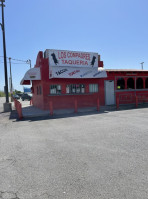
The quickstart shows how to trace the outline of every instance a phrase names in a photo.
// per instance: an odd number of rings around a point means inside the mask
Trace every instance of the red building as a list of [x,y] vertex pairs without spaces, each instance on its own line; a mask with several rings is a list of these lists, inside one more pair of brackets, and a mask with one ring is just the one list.
[[52,104],[54,109],[73,109],[77,103],[78,108],[89,107],[96,107],[99,98],[100,106],[111,105],[115,105],[117,96],[119,100],[119,104],[134,104],[137,97],[139,103],[144,102],[148,102],[148,71],[140,70],[125,70],[127,69],[119,70],[107,70],[103,69],[103,63],[100,59],[99,55],[95,53],[89,53],[68,51],[52,50],[46,50],[43,56],[43,52],[39,52],[37,58],[36,62],[35,67],[29,70],[25,75],[21,82],[22,85],[26,84],[27,85],[31,84],[32,80],[33,105],[39,108],[44,110],[49,109],[50,101]]

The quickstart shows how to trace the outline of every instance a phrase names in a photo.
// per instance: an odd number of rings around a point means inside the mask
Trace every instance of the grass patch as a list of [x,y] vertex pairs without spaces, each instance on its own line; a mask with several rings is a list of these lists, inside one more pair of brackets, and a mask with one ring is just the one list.
[[[0,91],[0,97],[5,97],[6,96],[4,92],[2,91]],[[9,96],[10,98],[10,94],[9,92]]]
[[0,97],[5,97],[5,93],[2,91],[0,91]]

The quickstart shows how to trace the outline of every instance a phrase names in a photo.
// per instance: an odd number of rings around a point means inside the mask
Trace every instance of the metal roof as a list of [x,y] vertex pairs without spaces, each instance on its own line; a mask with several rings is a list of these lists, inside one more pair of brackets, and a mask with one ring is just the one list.
[[104,69],[108,72],[148,72],[148,70],[144,70],[140,69],[141,70],[137,69]]

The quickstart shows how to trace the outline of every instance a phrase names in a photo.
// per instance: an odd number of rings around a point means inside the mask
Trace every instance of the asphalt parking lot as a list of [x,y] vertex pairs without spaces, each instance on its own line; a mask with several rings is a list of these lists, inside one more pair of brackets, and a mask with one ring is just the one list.
[[2,105],[3,99],[0,97],[0,199],[91,199],[148,199],[148,108],[143,108],[110,112],[69,117],[50,119],[49,118],[31,119],[19,121],[9,115],[9,113],[2,113]]

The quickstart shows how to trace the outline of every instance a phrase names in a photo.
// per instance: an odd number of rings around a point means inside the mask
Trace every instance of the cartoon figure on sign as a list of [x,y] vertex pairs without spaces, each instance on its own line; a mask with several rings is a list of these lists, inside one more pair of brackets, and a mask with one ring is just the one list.
[[55,64],[57,65],[58,61],[56,57],[55,53],[52,53],[51,55]]
[[52,72],[53,71],[49,70],[49,78],[52,78]]
[[96,57],[94,55],[91,62],[92,68],[94,66]]

